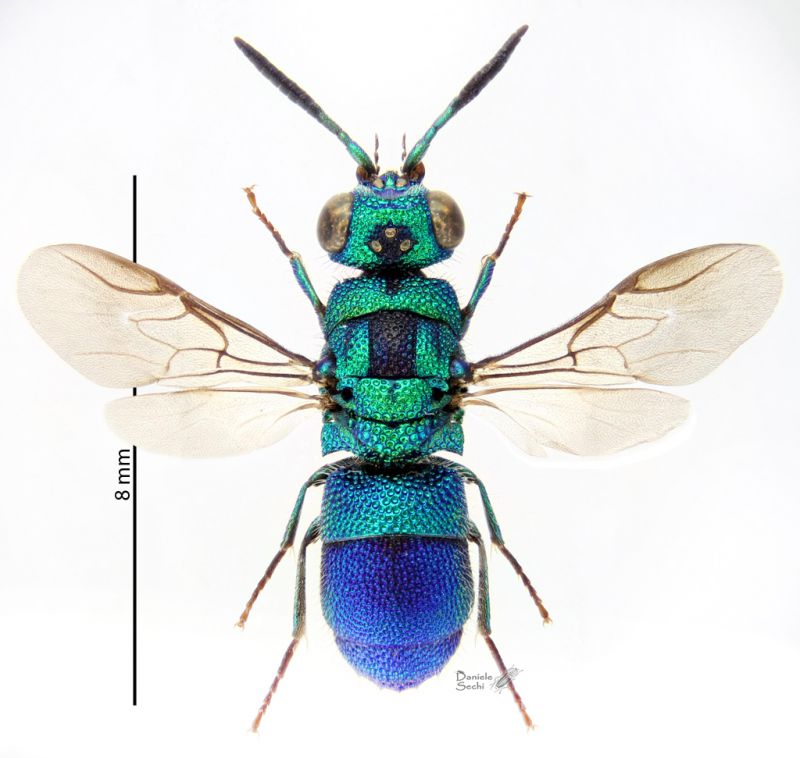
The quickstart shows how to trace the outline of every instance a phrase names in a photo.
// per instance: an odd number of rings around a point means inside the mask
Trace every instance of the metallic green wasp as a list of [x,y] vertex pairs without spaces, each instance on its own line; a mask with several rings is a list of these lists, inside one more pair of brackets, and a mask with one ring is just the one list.
[[400,170],[386,172],[329,117],[309,95],[246,42],[235,42],[259,71],[338,138],[358,164],[356,188],[330,198],[319,215],[318,240],[333,260],[361,272],[338,283],[324,303],[314,288],[299,255],[289,249],[248,190],[252,209],[273,235],[319,319],[326,345],[317,360],[290,351],[262,332],[200,300],[160,274],[95,248],[67,244],[34,251],[22,269],[19,287],[21,307],[42,337],[83,375],[108,387],[141,387],[158,383],[178,390],[121,399],[109,405],[109,421],[122,436],[145,448],[178,455],[203,456],[239,453],[272,444],[308,415],[322,414],[321,452],[348,454],[320,467],[302,486],[280,546],[239,619],[243,626],[254,602],[295,539],[307,489],[324,485],[323,508],[307,529],[299,547],[293,637],[252,727],[257,729],[305,629],[305,549],[315,541],[322,541],[322,609],[343,655],[357,671],[385,688],[410,689],[440,671],[456,650],[475,598],[468,543],[478,545],[477,625],[528,726],[532,723],[491,636],[488,576],[483,538],[466,511],[465,483],[478,486],[492,543],[508,558],[546,622],[550,617],[530,580],[506,546],[485,487],[470,469],[436,452],[462,453],[464,413],[484,413],[527,453],[541,456],[547,447],[583,456],[610,453],[662,436],[686,419],[688,403],[675,395],[636,385],[686,385],[706,375],[763,325],[776,304],[782,284],[775,257],[765,248],[741,243],[699,247],[643,267],[573,320],[510,350],[476,361],[465,356],[461,343],[527,198],[520,195],[496,250],[484,258],[472,295],[462,306],[449,282],[424,275],[425,268],[450,257],[463,238],[465,220],[451,196],[425,188],[422,159],[439,130],[499,73],[527,29],[522,26],[463,89],[403,159]]

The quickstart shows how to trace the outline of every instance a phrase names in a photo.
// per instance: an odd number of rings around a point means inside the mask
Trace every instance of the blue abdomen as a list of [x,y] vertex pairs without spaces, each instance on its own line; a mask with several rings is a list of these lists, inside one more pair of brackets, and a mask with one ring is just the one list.
[[473,601],[473,590],[467,542],[459,539],[407,536],[386,536],[324,544],[322,555],[322,601],[325,617],[335,633],[339,649],[355,669],[382,686],[400,689],[414,686],[440,671],[456,649]]
[[340,650],[356,670],[382,686],[400,689],[414,686],[440,671],[456,649],[473,602],[473,584],[468,553],[467,530],[468,522],[463,482],[447,461],[435,457],[395,472],[367,467],[353,458],[326,480],[321,519],[322,552],[321,593],[324,616],[334,632]]

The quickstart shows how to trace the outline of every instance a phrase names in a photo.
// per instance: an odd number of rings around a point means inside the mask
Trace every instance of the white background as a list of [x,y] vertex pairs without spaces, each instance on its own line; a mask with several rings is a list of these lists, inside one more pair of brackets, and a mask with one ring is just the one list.
[[[0,8],[0,121],[4,354],[2,505],[0,509],[0,756],[276,755],[291,750],[318,755],[488,754],[553,756],[798,755],[799,652],[796,344],[800,109],[800,10],[791,0],[721,1],[297,3],[241,2],[4,2]],[[380,690],[355,674],[338,654],[317,602],[318,549],[311,549],[309,629],[256,738],[246,731],[290,638],[293,574],[291,559],[283,564],[242,635],[232,625],[278,542],[299,485],[321,462],[313,422],[273,448],[237,459],[189,462],[140,453],[140,706],[130,707],[130,511],[114,498],[118,441],[103,424],[102,405],[120,393],[92,386],[48,350],[18,313],[13,280],[27,250],[72,241],[130,254],[130,173],[140,175],[140,260],[296,350],[315,356],[321,346],[315,320],[274,245],[250,213],[240,187],[256,182],[261,205],[304,258],[321,293],[344,275],[315,245],[316,214],[328,196],[353,187],[355,165],[334,139],[257,75],[230,41],[236,33],[248,39],[301,84],[368,150],[379,131],[384,167],[397,166],[402,132],[413,142],[513,30],[526,21],[532,27],[504,72],[437,137],[426,158],[427,184],[457,198],[469,223],[465,243],[443,272],[466,298],[482,256],[493,249],[520,189],[532,195],[469,335],[468,354],[475,360],[544,331],[580,311],[634,269],[656,258],[702,244],[732,241],[767,243],[780,255],[787,279],[783,300],[766,328],[698,386],[680,390],[695,403],[695,424],[676,439],[620,463],[530,461],[514,452],[494,430],[469,423],[465,462],[484,477],[509,545],[528,570],[556,621],[543,629],[524,589],[497,553],[490,562],[495,639],[507,662],[523,670],[516,682],[539,729],[527,734],[509,694],[455,692],[455,671],[496,673],[471,621],[456,656],[440,676],[404,694]],[[301,529],[319,505],[312,494]]]

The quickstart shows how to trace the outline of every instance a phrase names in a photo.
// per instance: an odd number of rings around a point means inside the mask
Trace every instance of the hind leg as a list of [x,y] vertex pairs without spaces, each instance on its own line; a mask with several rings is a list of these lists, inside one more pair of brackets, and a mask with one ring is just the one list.
[[491,637],[488,574],[486,554],[482,539],[474,523],[470,522],[469,526],[468,539],[478,545],[479,555],[479,565],[478,622],[478,629],[490,650],[495,662],[501,673],[501,681],[510,691],[528,728],[533,728],[533,723],[516,688],[513,683],[512,676],[500,655],[499,651]]
[[252,723],[251,728],[253,732],[257,731],[262,718],[271,701],[280,681],[283,677],[293,656],[295,649],[305,630],[306,600],[305,583],[306,585],[305,558],[307,546],[317,540],[320,534],[320,526],[319,519],[315,518],[310,525],[303,539],[298,558],[296,583],[292,640],[284,654],[274,679]]

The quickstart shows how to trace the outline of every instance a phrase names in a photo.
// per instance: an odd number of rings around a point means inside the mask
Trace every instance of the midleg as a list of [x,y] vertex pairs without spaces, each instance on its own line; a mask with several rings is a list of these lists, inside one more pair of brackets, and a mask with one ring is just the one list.
[[300,516],[305,497],[308,489],[323,484],[331,472],[339,468],[339,463],[324,465],[319,469],[303,484],[297,497],[295,505],[288,521],[280,547],[253,591],[236,625],[243,629],[254,603],[289,548],[293,545]]
[[324,317],[325,307],[315,290],[308,274],[302,262],[301,256],[288,248],[279,232],[260,209],[251,186],[244,189],[250,203],[252,211],[266,227],[272,235],[282,252],[289,260],[296,279],[302,290],[313,306],[320,320]]
[[307,546],[318,539],[320,534],[320,526],[319,519],[315,518],[310,525],[302,541],[297,565],[297,569],[292,640],[284,654],[275,677],[266,696],[265,697],[251,726],[253,732],[257,731],[261,720],[279,684],[287,669],[297,645],[305,630],[306,603],[305,580],[305,556]]
[[469,522],[468,539],[477,544],[479,552],[478,630],[486,642],[506,684],[513,696],[527,727],[533,729],[533,723],[518,692],[494,642],[491,637],[488,576],[488,570],[485,550],[482,539],[474,523]]
[[462,310],[462,336],[466,333],[471,318],[480,300],[489,286],[496,263],[503,251],[509,239],[512,230],[521,214],[524,203],[528,196],[524,193],[517,193],[517,201],[513,212],[506,226],[503,234],[497,247],[493,253],[483,258],[481,268],[472,294],[468,303]]
[[467,482],[475,484],[479,490],[486,517],[492,543],[497,547],[510,563],[528,591],[537,607],[544,623],[551,623],[552,619],[532,583],[517,560],[506,546],[504,541],[486,489],[481,480],[468,468],[460,464],[454,464],[455,468]]

